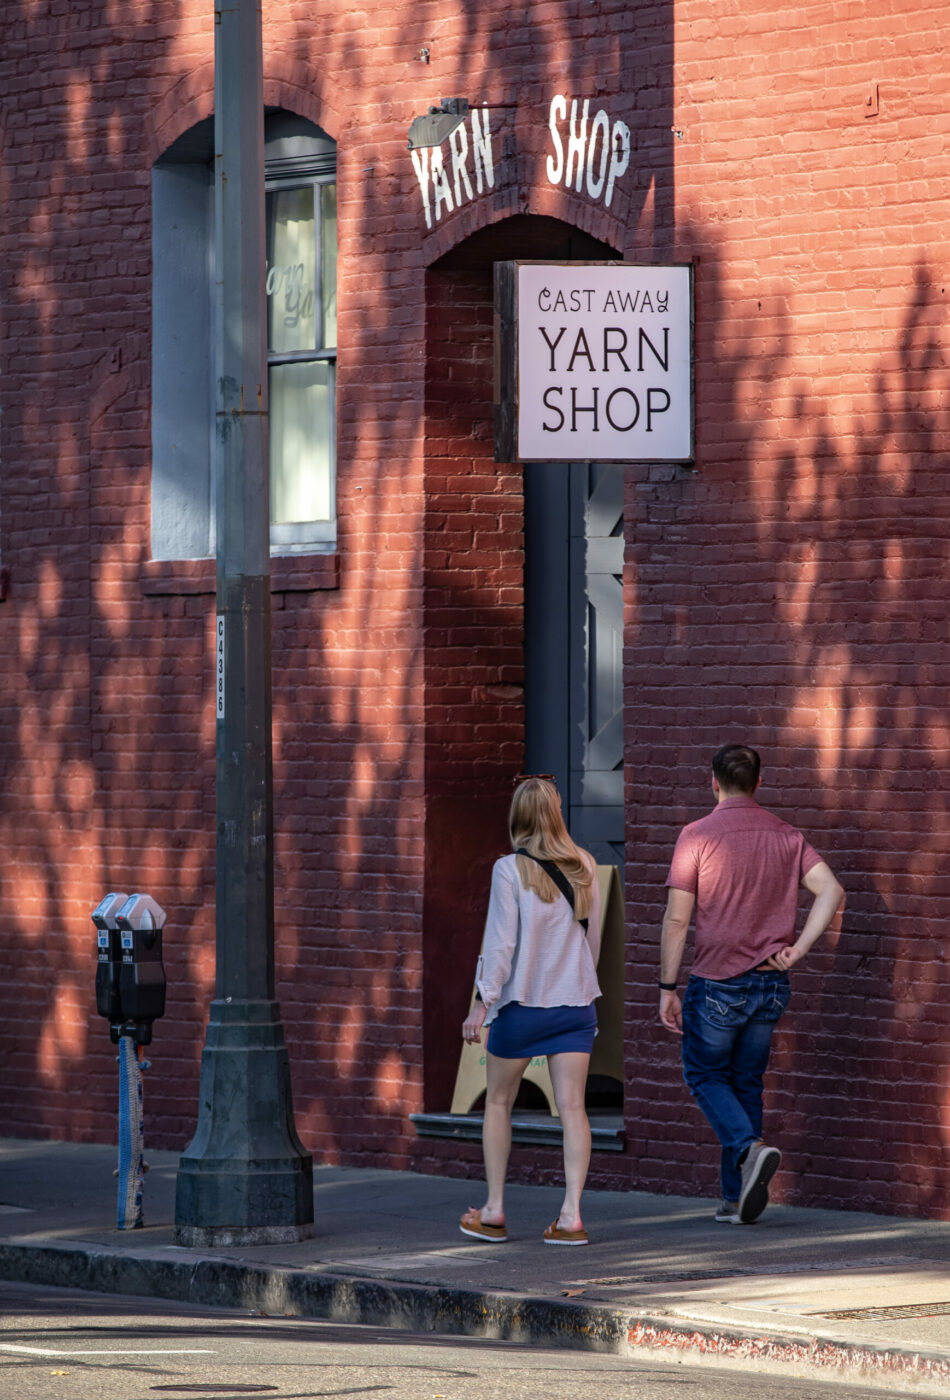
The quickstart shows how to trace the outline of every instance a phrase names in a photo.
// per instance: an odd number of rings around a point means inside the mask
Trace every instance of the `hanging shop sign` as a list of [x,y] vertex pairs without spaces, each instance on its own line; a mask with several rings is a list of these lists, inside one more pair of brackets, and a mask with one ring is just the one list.
[[690,462],[693,456],[693,302],[691,265],[646,265],[642,264],[520,261],[495,263],[495,460]]

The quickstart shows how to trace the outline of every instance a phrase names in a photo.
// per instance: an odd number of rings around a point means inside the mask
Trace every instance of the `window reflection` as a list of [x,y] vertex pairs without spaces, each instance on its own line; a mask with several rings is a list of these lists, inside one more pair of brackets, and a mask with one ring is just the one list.
[[267,267],[266,274],[268,345],[272,353],[282,354],[315,349],[315,296],[316,238],[313,185],[299,188],[275,191],[267,194]]
[[292,547],[299,540],[313,538],[313,528],[325,525],[330,539],[335,513],[334,383],[337,330],[336,269],[337,265],[336,185],[316,171],[310,179],[303,176],[273,183],[266,194],[266,287],[270,401],[271,523],[280,530],[275,538]]
[[333,366],[325,360],[273,365],[269,372],[271,520],[278,524],[329,520],[333,518],[332,499]]

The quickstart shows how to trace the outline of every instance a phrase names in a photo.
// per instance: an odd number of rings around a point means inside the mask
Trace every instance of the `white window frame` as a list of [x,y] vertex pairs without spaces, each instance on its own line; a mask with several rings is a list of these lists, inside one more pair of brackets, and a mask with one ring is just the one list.
[[[332,365],[332,391],[329,397],[330,421],[328,426],[330,450],[330,497],[332,513],[330,520],[293,523],[270,523],[271,554],[318,552],[336,548],[336,376],[337,346],[310,351],[274,353],[268,349],[268,372],[273,365],[322,362]],[[265,193],[310,186],[314,192],[314,218],[320,224],[316,257],[322,258],[324,231],[322,220],[322,202],[319,192],[322,186],[336,183],[336,156],[327,154],[303,156],[276,156],[265,160]],[[322,294],[322,267],[320,271]]]
[[[215,556],[214,445],[216,407],[214,395],[214,332],[213,119],[207,119],[186,132],[153,167],[152,418],[151,555],[155,561],[178,561]],[[265,117],[265,189],[336,183],[337,145],[314,124],[282,110]],[[331,520],[271,526],[271,556],[334,553],[336,546],[336,422],[335,393],[337,348],[294,356],[269,356],[268,364],[294,358],[333,361],[334,393],[330,396]]]

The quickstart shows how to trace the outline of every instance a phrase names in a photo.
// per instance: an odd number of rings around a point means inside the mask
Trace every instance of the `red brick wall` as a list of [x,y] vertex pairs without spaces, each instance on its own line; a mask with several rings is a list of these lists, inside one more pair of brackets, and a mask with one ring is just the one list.
[[[858,12],[836,0],[819,12],[743,0],[726,14],[693,0],[630,9],[623,0],[546,11],[500,5],[307,12],[277,0],[266,8],[266,100],[315,120],[340,143],[339,560],[309,592],[274,570],[274,688],[278,958],[300,1133],[321,1158],[477,1171],[475,1149],[415,1143],[408,1112],[444,1106],[491,859],[502,846],[510,774],[520,765],[520,472],[493,463],[490,417],[490,260],[540,255],[529,215],[559,220],[636,258],[696,261],[696,469],[631,467],[628,478],[627,697],[629,996],[626,1156],[595,1158],[596,1183],[714,1192],[716,1149],[681,1086],[674,1047],[655,1027],[655,950],[665,866],[679,824],[707,809],[705,762],[720,739],[741,733],[766,753],[765,800],[804,827],[850,891],[843,929],[796,977],[795,1010],[778,1042],[770,1121],[787,1156],[777,1187],[788,1199],[948,1215],[941,901],[947,892],[946,511],[940,484],[947,444],[946,65],[941,7],[927,0]],[[204,4],[129,3],[109,26],[101,7],[8,1],[0,11],[0,550],[12,587],[0,610],[0,1105],[8,1131],[101,1140],[113,1134],[115,1063],[105,1028],[91,1010],[94,963],[90,909],[108,888],[147,887],[168,907],[169,1000],[146,1089],[148,1140],[182,1145],[194,1125],[202,1029],[213,980],[212,607],[206,570],[149,568],[150,167],[157,154],[212,108],[212,14]],[[516,106],[492,109],[496,186],[428,228],[404,137],[412,116],[451,93]],[[633,159],[610,208],[546,182],[547,110],[555,91],[602,106],[633,130]],[[555,1153],[516,1153],[515,1170],[536,1179],[557,1172]]]
[[[950,1204],[944,947],[947,882],[947,645],[944,600],[949,521],[943,470],[947,447],[947,189],[934,162],[948,125],[938,95],[947,81],[939,9],[922,3],[859,13],[834,4],[819,14],[746,3],[728,16],[687,2],[677,7],[675,257],[696,260],[697,472],[639,468],[629,475],[627,604],[628,916],[644,948],[630,975],[630,1074],[642,1079],[629,1122],[633,1172],[643,1187],[715,1192],[715,1143],[695,1108],[685,1108],[675,1045],[654,1026],[655,958],[662,881],[677,828],[709,808],[707,762],[718,743],[737,736],[762,747],[764,803],[803,828],[848,888],[844,925],[794,975],[792,1010],[778,1037],[766,1122],[786,1156],[775,1186],[788,1201],[946,1215]],[[879,84],[879,111],[866,116],[873,84]]]
[[495,466],[493,447],[492,384],[492,292],[490,267],[461,271],[443,267],[426,275],[426,323],[424,617],[426,848],[424,917],[425,1091],[427,1109],[446,1112],[451,1101],[460,1044],[460,1025],[467,1013],[482,930],[492,861],[507,850],[506,821],[512,774],[521,770],[523,749],[523,503],[520,467]]
[[[212,108],[212,14],[205,6],[130,5],[112,28],[97,7],[40,8],[14,2],[0,15],[0,88],[3,98],[2,401],[0,550],[12,584],[0,611],[4,665],[0,678],[0,933],[8,966],[0,1001],[0,1099],[11,1131],[106,1139],[115,1131],[115,1055],[91,1000],[95,966],[90,909],[108,888],[148,888],[167,908],[168,1009],[156,1032],[147,1095],[147,1135],[155,1145],[183,1145],[195,1125],[198,1059],[213,978],[214,805],[211,673],[213,568],[149,566],[150,168],[155,155]],[[280,586],[289,571],[275,565],[273,629],[278,984],[291,1050],[298,1128],[323,1160],[400,1160],[412,1136],[406,1114],[421,1106],[422,688],[420,543],[421,499],[421,356],[396,353],[423,310],[421,257],[394,269],[386,170],[404,148],[404,123],[382,113],[385,79],[361,69],[340,87],[354,24],[345,21],[333,36],[299,34],[288,8],[278,9],[267,43],[266,102],[299,111],[340,138],[340,240],[339,571],[319,569],[316,590]],[[403,214],[405,250],[415,233],[415,207]],[[393,29],[378,50],[385,70]]]

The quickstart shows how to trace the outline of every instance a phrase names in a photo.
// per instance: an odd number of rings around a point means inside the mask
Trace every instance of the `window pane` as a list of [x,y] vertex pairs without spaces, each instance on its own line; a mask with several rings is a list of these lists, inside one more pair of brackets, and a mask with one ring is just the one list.
[[267,246],[266,282],[268,321],[268,345],[271,353],[289,353],[315,349],[315,308],[314,285],[316,257],[313,186],[268,192],[266,198]]
[[293,523],[332,519],[332,454],[334,367],[325,361],[271,366],[269,370],[271,519],[273,523]]
[[322,242],[323,348],[333,348],[337,346],[337,193],[335,184],[326,184],[321,187]]

